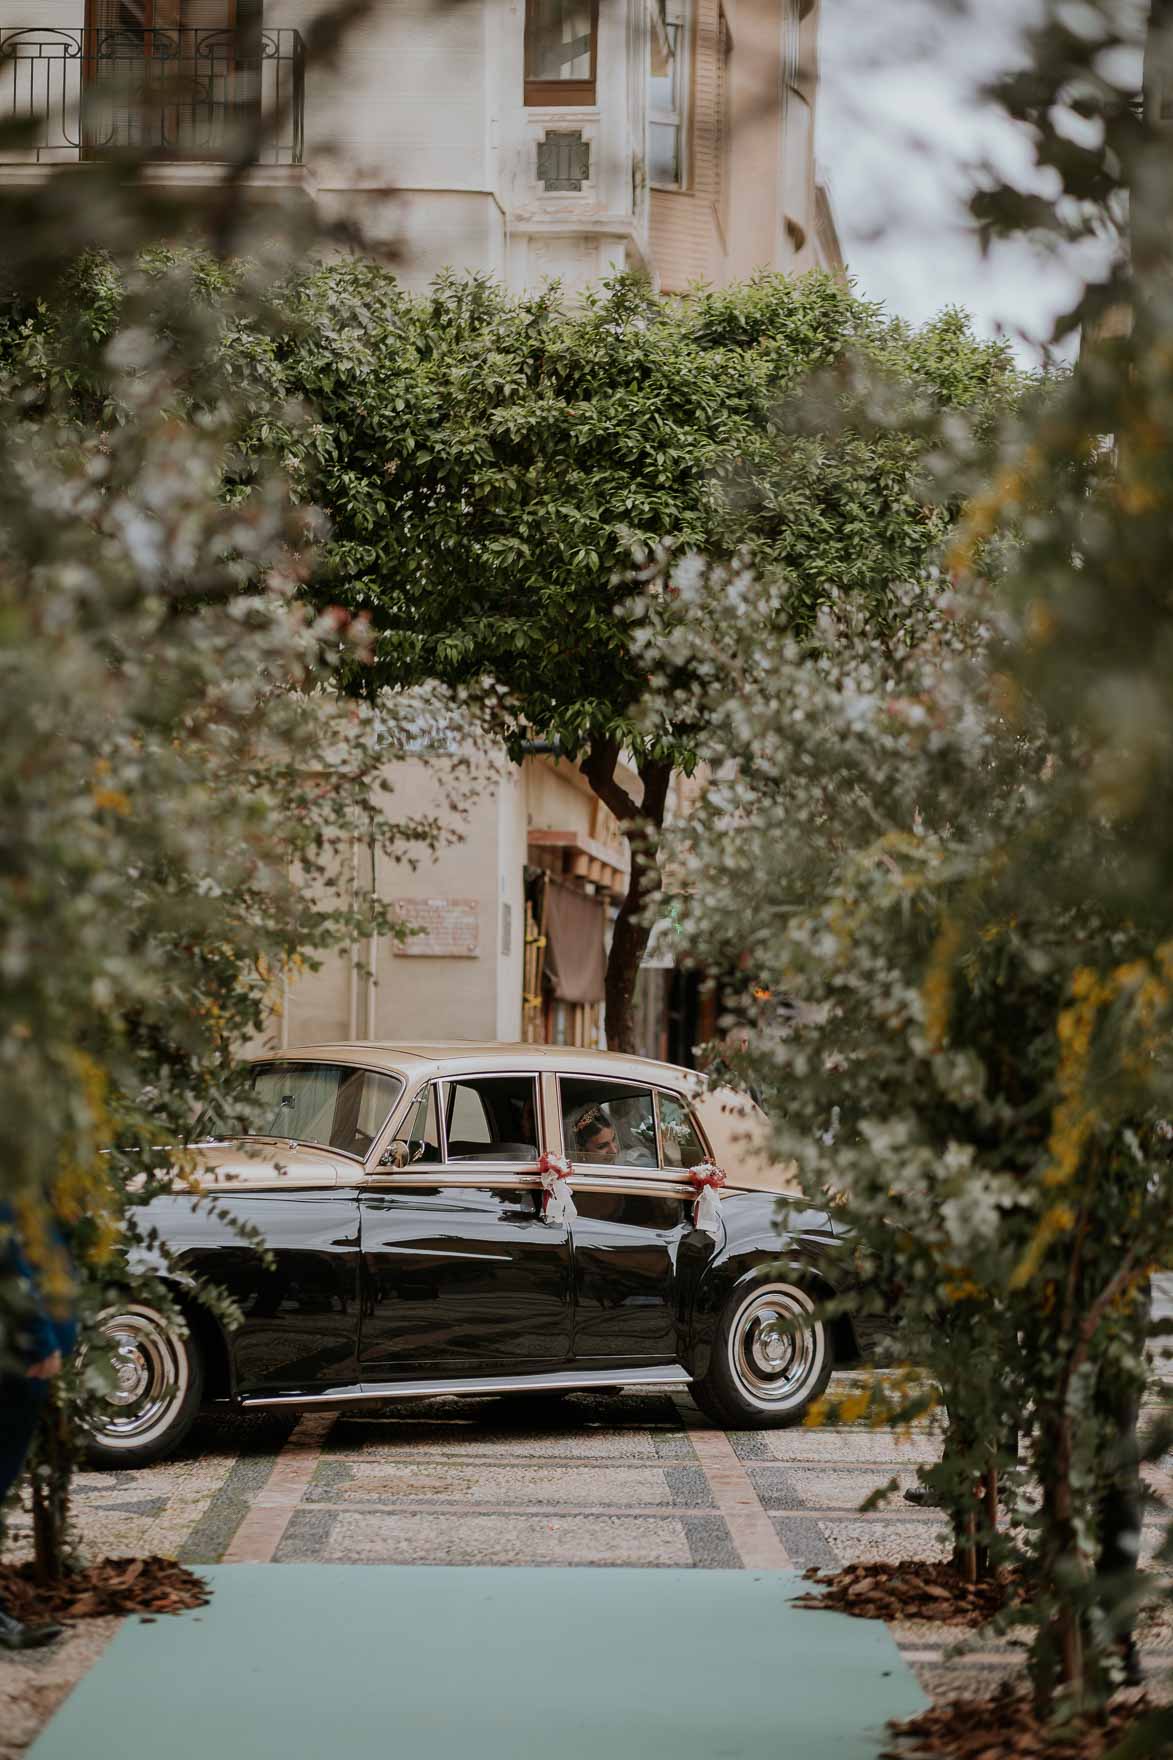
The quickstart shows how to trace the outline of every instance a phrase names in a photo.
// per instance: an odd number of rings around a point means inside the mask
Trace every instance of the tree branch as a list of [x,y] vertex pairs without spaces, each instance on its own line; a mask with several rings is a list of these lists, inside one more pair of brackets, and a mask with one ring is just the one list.
[[641,808],[634,798],[615,778],[615,770],[620,754],[619,742],[613,738],[608,737],[593,741],[585,759],[581,761],[579,767],[593,791],[618,821],[622,823],[628,822],[640,816]]

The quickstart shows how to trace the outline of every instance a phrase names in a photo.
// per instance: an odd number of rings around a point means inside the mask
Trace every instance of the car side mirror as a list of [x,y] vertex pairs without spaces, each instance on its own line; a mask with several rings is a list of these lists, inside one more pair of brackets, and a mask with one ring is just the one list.
[[389,1167],[399,1171],[408,1164],[410,1157],[410,1144],[402,1139],[394,1139],[385,1151],[379,1161],[379,1167]]

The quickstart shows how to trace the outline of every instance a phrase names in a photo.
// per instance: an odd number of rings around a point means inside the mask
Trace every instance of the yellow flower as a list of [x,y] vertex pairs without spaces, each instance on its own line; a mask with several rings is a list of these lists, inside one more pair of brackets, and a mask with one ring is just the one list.
[[947,919],[940,930],[933,948],[921,989],[921,996],[925,1028],[931,1047],[935,1050],[940,1048],[947,1038],[952,1007],[954,969],[962,943],[962,928],[955,920]]

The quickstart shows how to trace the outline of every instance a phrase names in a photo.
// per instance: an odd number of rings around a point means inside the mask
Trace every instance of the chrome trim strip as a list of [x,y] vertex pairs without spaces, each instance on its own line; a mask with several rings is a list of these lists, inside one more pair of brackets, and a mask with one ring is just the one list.
[[609,1179],[604,1176],[579,1177],[576,1171],[570,1182],[572,1191],[592,1191],[611,1194],[626,1193],[678,1198],[692,1200],[696,1198],[696,1192],[690,1183],[674,1179],[622,1174]]
[[464,1173],[438,1167],[408,1169],[369,1175],[356,1189],[416,1191],[430,1189],[464,1189],[486,1187],[535,1190],[540,1188],[540,1178],[536,1171],[508,1172],[500,1165],[494,1167],[483,1164],[483,1177],[470,1177]]
[[630,1387],[644,1389],[678,1389],[690,1384],[693,1376],[677,1363],[620,1371],[611,1369],[559,1371],[512,1377],[464,1377],[445,1380],[395,1383],[372,1383],[318,1393],[242,1397],[237,1403],[248,1408],[332,1405],[444,1396],[559,1391],[588,1391],[594,1388]]
[[295,1178],[276,1176],[256,1181],[247,1177],[200,1180],[198,1172],[199,1190],[192,1196],[225,1195],[245,1196],[260,1192],[296,1192],[301,1193],[320,1192],[329,1194],[362,1189],[362,1183],[348,1181],[328,1185],[309,1182],[303,1183]]
[[[430,1189],[451,1189],[491,1187],[501,1189],[537,1189],[540,1182],[536,1172],[507,1173],[500,1167],[484,1166],[482,1177],[469,1177],[462,1172],[437,1168],[429,1175],[418,1169],[368,1176],[357,1189],[416,1191]],[[694,1199],[697,1193],[688,1182],[656,1176],[647,1170],[608,1176],[587,1164],[581,1168],[574,1166],[569,1182],[571,1192],[629,1193]]]
[[510,1256],[490,1253],[468,1252],[457,1250],[442,1249],[425,1242],[417,1245],[408,1246],[389,1244],[379,1244],[366,1250],[381,1257],[388,1254],[397,1254],[415,1257],[464,1259],[485,1262],[489,1261],[507,1263],[514,1263]]

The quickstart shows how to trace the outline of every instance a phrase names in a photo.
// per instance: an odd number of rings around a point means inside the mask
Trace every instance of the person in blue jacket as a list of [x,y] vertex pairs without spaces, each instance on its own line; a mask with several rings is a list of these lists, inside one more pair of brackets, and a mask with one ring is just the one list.
[[[59,1374],[76,1341],[77,1325],[72,1313],[54,1313],[45,1298],[40,1279],[21,1247],[10,1206],[0,1202],[0,1282],[4,1305],[0,1309],[0,1508],[23,1472],[42,1406],[53,1378]],[[21,1650],[41,1647],[59,1637],[62,1628],[56,1624],[29,1625],[15,1618],[0,1603],[0,1649]],[[59,1239],[53,1243],[65,1252]]]

